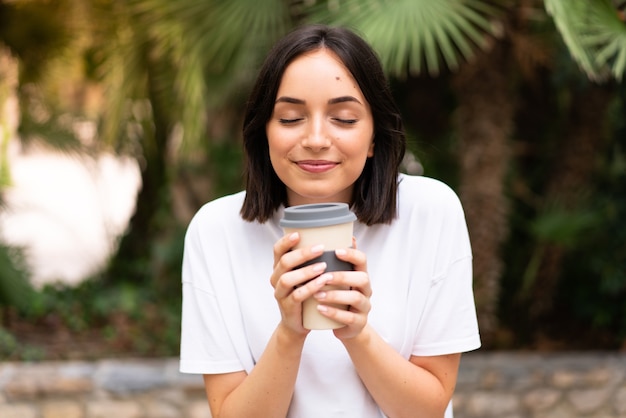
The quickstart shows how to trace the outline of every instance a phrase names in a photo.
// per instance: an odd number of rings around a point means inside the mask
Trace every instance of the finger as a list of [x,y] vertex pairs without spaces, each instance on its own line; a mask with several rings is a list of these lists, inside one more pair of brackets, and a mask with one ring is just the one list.
[[299,234],[296,232],[282,237],[274,244],[273,250],[274,256],[274,268],[278,262],[283,255],[288,252],[299,242],[300,238]]
[[[318,257],[323,253],[324,249],[323,245],[317,245],[315,246],[286,252],[281,255],[274,265],[274,271],[270,279],[271,284],[275,288],[278,280],[282,277],[282,275],[297,268],[306,262]],[[276,252],[277,243],[275,246],[275,257],[278,253]]]
[[335,250],[335,254],[338,259],[351,263],[356,271],[367,271],[367,258],[363,252],[355,248],[341,248]]
[[368,298],[372,296],[372,291],[371,284],[368,273],[364,271],[342,271],[334,273],[332,281],[328,283],[335,285],[353,289],[361,293]]
[[325,273],[310,280],[301,286],[295,287],[280,286],[282,287],[275,289],[275,297],[279,300],[289,301],[288,304],[300,304],[305,300],[320,292],[328,280],[333,277],[331,273]]
[[360,324],[364,324],[366,321],[366,316],[362,313],[358,312],[351,307],[349,310],[345,309],[341,309],[330,305],[318,304],[317,309],[322,315],[327,317],[347,326],[354,326]]
[[305,263],[314,259],[317,257],[321,256],[324,251],[324,245],[316,245],[311,247],[298,249],[285,253],[280,259],[276,267],[279,267],[285,269],[285,271],[293,270],[297,268]]
[[278,298],[284,298],[294,290],[294,288],[301,286],[306,283],[319,276],[324,272],[327,266],[325,262],[320,262],[294,270],[289,271],[280,276],[275,287],[275,296]]
[[361,293],[355,290],[344,289],[326,290],[329,288],[323,288],[322,290],[314,294],[314,298],[322,305],[328,305],[338,307],[351,307],[347,310],[354,312],[365,313],[365,314],[369,313],[371,306],[370,300]]

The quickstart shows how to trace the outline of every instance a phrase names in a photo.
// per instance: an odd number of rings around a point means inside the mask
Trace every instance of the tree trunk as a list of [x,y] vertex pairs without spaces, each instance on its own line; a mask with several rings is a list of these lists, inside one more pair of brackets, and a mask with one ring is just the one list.
[[513,125],[514,109],[510,87],[507,50],[500,41],[489,53],[481,53],[474,62],[463,67],[453,82],[458,101],[458,107],[455,117],[459,136],[460,186],[460,197],[463,203],[473,250],[474,288],[479,324],[484,345],[489,346],[492,342],[498,325],[497,312],[501,277],[503,269],[500,249],[508,234],[508,220],[509,204],[504,192],[504,184],[510,157],[509,140]]

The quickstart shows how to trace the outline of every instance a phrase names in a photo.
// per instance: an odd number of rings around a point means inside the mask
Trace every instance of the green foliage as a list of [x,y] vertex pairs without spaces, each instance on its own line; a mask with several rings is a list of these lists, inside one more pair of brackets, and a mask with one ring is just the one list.
[[0,242],[0,308],[4,306],[12,306],[25,307],[29,304],[33,294],[33,290],[29,283],[29,274],[22,250],[18,248],[12,247]]
[[13,356],[16,351],[17,351],[18,347],[18,343],[15,337],[10,333],[4,329],[0,328],[0,359],[5,359]]
[[570,248],[574,247],[580,243],[591,229],[597,227],[600,219],[600,215],[589,210],[579,209],[572,211],[556,207],[553,207],[533,219],[530,229],[538,241],[545,243],[552,243],[563,247]]
[[232,141],[227,141],[220,144],[211,144],[209,153],[211,161],[211,172],[212,176],[215,180],[215,189],[212,194],[217,197],[236,192],[243,188],[243,157],[242,146],[238,142]]
[[[626,88],[623,84],[616,89],[616,99],[610,109],[610,143],[603,154],[590,156],[596,163],[596,172],[584,197],[573,209],[565,210],[556,203],[544,209],[537,202],[539,198],[547,199],[550,197],[522,193],[513,200],[513,216],[510,222],[512,231],[509,242],[502,252],[507,264],[507,271],[502,283],[501,318],[504,327],[510,328],[515,335],[514,347],[530,344],[538,333],[545,333],[547,338],[564,339],[569,348],[578,347],[619,348],[626,339],[626,224],[626,121],[623,116],[626,109]],[[530,290],[533,284],[540,293],[543,283],[536,283],[538,266],[548,245],[557,246],[563,253],[562,268],[550,311],[539,318],[533,317],[528,308],[532,302]],[[540,152],[516,160],[518,167],[512,172],[513,182],[525,184],[528,190],[540,190],[550,172],[550,148],[539,147]],[[559,153],[557,132],[540,138],[541,144],[545,141],[554,147],[553,156]],[[555,119],[559,117],[559,110],[544,103],[537,110],[551,115]],[[545,135],[553,120],[545,120],[546,125],[534,125],[533,129]],[[581,329],[586,330],[583,336],[572,339]],[[565,87],[560,80],[556,80],[559,90]]]
[[[47,285],[33,297],[30,304],[18,310],[12,322],[27,322],[35,326],[47,328],[51,336],[56,332],[70,333],[77,341],[83,336],[101,343],[96,352],[81,353],[82,357],[91,355],[100,356],[133,355],[156,356],[172,356],[178,352],[179,346],[181,301],[179,292],[157,292],[151,284],[139,285],[125,282],[112,285],[96,278],[92,278],[75,287],[64,285]],[[4,340],[0,340],[0,350],[4,350],[3,355],[16,359],[18,355],[13,349],[15,338],[5,333]],[[42,357],[59,357],[59,353],[43,352]],[[32,344],[31,353],[45,349]]]
[[[400,78],[394,86],[411,132],[411,149],[422,159],[427,174],[458,185],[458,151],[451,121],[454,113],[450,73],[505,34],[500,18],[515,21],[513,2],[478,0],[344,0],[340,1],[228,0],[132,0],[124,2],[93,1],[80,3],[90,12],[79,38],[90,39],[89,49],[74,51],[84,55],[86,75],[106,86],[106,112],[101,121],[100,138],[143,161],[145,185],[160,182],[148,229],[134,229],[144,254],[126,258],[128,275],[122,275],[114,282],[95,277],[76,287],[50,285],[37,293],[22,287],[27,281],[22,270],[14,267],[14,250],[0,248],[0,298],[17,305],[18,319],[46,328],[49,321],[74,336],[91,335],[107,346],[109,356],[118,350],[145,355],[177,355],[180,326],[180,270],[185,226],[172,216],[169,182],[182,173],[208,177],[206,196],[216,197],[241,188],[241,147],[236,141],[243,98],[259,64],[272,42],[299,22],[310,21],[351,26],[364,35],[380,54],[387,72]],[[566,250],[566,263],[552,318],[567,324],[578,321],[584,326],[626,336],[626,249],[626,202],[624,104],[616,107],[613,126],[617,126],[610,155],[597,157],[603,173],[585,206],[566,211],[555,206],[543,212],[542,186],[562,145],[563,102],[570,96],[573,67],[569,60],[552,53],[557,65],[534,70],[539,82],[529,82],[510,99],[532,109],[530,116],[516,120],[515,169],[511,170],[508,194],[526,188],[526,196],[515,195],[510,240],[502,254],[509,270],[503,284],[504,324],[519,334],[529,331],[517,322],[526,312],[527,300],[518,296],[533,281],[544,244],[557,244]],[[572,55],[593,79],[609,73],[620,81],[626,65],[624,27],[609,0],[546,0],[545,4]],[[68,29],[77,27],[74,14],[59,18],[57,12],[72,2],[54,2],[0,2],[1,13],[8,7],[21,18],[0,21],[0,38],[10,44],[31,74],[43,74],[38,64],[66,46]],[[29,138],[44,137],[64,149],[80,150],[70,126],[62,124],[68,114],[51,108],[29,90],[21,89],[23,119],[19,133]],[[17,350],[25,345],[14,334],[0,328],[0,357],[24,359],[46,356],[38,347]],[[147,157],[155,154],[167,171],[162,177],[152,176],[154,160]],[[47,32],[40,40],[21,36],[38,23],[37,34]],[[414,75],[437,75],[416,85]],[[515,22],[513,31],[537,22]],[[534,39],[523,34],[506,42]],[[135,272],[147,280],[134,282]]]
[[33,1],[20,2],[14,1],[0,1],[0,43],[6,44],[22,63],[21,70],[21,76],[23,83],[39,79],[45,70],[45,64],[68,45],[72,38],[71,27],[66,23],[67,13],[70,8],[70,0],[57,0],[53,2],[47,2],[46,7]]
[[434,1],[428,0],[399,0],[391,2],[379,0],[347,0],[340,2],[324,2],[311,13],[310,20],[352,27],[360,31],[380,55],[386,70],[391,74],[402,77],[408,74],[415,75],[427,71],[432,75],[438,75],[442,70],[442,63],[452,70],[457,70],[462,60],[471,60],[477,49],[486,49],[490,43],[489,38],[499,34],[494,19],[502,13],[500,9],[483,0],[467,0],[463,1],[445,0]]
[[30,345],[26,345],[20,344],[13,334],[0,327],[0,361],[12,359],[23,361],[38,361],[44,359],[45,355],[44,351],[37,347]]
[[599,175],[593,206],[599,220],[598,224],[585,234],[579,245],[568,254],[564,282],[561,290],[573,314],[581,320],[589,322],[595,327],[611,330],[617,340],[626,340],[626,263],[626,122],[623,117],[626,106],[626,86],[621,86],[621,100],[612,110],[615,141],[609,149]]
[[64,112],[32,89],[23,88],[20,92],[21,118],[18,133],[21,141],[25,146],[36,143],[52,150],[68,154],[77,155],[88,151],[87,147],[78,138],[74,130],[74,124],[85,119],[79,115],[74,115]]
[[153,86],[151,101],[158,100],[164,103],[171,130],[177,124],[182,134],[180,152],[193,154],[204,141],[206,133],[206,109],[225,105],[224,101],[237,90],[237,80],[243,75],[248,76],[274,40],[289,29],[291,25],[287,3],[281,0],[259,2],[255,0],[234,0],[226,2],[191,0],[134,0],[126,3],[112,5],[105,2],[95,2],[92,13],[96,33],[100,35],[93,47],[97,71],[108,90],[107,116],[103,119],[102,135],[106,142],[118,144],[126,139],[126,126],[131,116],[129,103],[149,97],[148,90]]
[[580,209],[575,211],[569,211],[554,206],[547,211],[536,216],[533,220],[530,227],[531,234],[535,237],[536,243],[531,257],[523,275],[521,294],[527,297],[527,292],[535,282],[537,273],[543,258],[547,244],[554,244],[564,248],[578,248],[591,230],[598,227],[600,223],[600,215],[592,211],[584,209]]
[[588,235],[585,243],[569,254],[566,263],[565,279],[561,290],[565,302],[577,320],[588,322],[593,327],[611,331],[617,341],[626,339],[626,273],[626,230],[624,220],[626,216],[626,200],[623,196],[606,196],[597,202],[605,207],[598,208],[606,216],[599,226],[598,232]]
[[609,73],[617,80],[621,80],[626,70],[626,26],[623,16],[619,14],[614,2],[610,0],[589,0],[585,1],[575,0],[545,0],[545,8],[553,17],[557,27],[572,56],[590,78],[596,80],[605,79]]

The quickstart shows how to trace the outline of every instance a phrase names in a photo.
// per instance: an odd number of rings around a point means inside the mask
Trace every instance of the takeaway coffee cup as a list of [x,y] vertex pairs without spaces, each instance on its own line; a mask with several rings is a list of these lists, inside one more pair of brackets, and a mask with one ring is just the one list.
[[[280,224],[286,234],[298,232],[301,239],[295,248],[309,247],[314,245],[323,244],[325,250],[322,255],[304,264],[308,265],[322,261],[327,263],[327,272],[352,270],[353,266],[349,263],[339,260],[335,255],[334,249],[352,247],[353,225],[356,217],[345,203],[323,203],[294,206],[286,208]],[[309,298],[303,304],[303,326],[308,329],[335,329],[345,325],[323,316],[317,309],[318,302],[313,298]],[[327,285],[322,290],[338,289],[337,286]],[[334,306],[345,310],[346,306]]]

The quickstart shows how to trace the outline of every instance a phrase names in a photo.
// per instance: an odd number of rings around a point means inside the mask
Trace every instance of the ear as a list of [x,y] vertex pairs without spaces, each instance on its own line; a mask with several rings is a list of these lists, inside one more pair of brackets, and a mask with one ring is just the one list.
[[372,141],[370,145],[368,150],[367,157],[370,158],[374,156],[374,148],[375,144],[372,138]]

